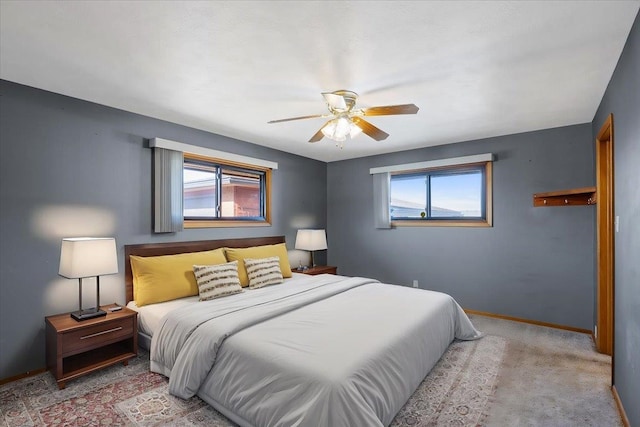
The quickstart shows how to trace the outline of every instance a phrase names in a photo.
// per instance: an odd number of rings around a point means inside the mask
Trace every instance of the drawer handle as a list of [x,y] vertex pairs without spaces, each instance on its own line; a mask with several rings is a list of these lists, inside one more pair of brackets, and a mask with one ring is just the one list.
[[118,327],[116,328],[115,328],[103,331],[85,336],[80,337],[81,340],[84,339],[92,338],[98,336],[109,333],[121,330],[123,329],[122,327]]

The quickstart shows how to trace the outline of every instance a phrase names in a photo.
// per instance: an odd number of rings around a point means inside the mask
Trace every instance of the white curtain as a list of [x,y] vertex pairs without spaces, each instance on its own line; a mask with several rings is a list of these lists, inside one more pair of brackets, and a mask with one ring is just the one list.
[[183,230],[183,152],[154,147],[154,232],[159,233],[175,232]]
[[390,213],[390,173],[385,172],[383,173],[377,173],[373,174],[373,182],[374,224],[377,229],[387,229],[391,228]]

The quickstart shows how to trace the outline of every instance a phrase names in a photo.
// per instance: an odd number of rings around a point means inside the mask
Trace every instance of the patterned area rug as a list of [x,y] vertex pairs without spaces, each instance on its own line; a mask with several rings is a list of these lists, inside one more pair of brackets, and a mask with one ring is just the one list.
[[[185,401],[167,394],[168,382],[163,376],[149,372],[149,354],[142,352],[126,366],[118,365],[70,382],[65,390],[58,390],[53,377],[46,373],[4,385],[0,389],[0,415],[3,426],[96,426],[100,425],[125,426],[203,426],[226,427],[235,425],[197,397]],[[391,426],[475,426],[481,424],[494,393],[497,376],[501,366],[506,344],[505,338],[487,336],[476,342],[455,341],[392,422]]]

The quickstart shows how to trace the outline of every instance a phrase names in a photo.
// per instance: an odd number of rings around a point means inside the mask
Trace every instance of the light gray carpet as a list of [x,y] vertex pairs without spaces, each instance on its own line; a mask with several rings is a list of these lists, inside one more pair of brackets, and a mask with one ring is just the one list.
[[470,318],[476,327],[487,334],[507,338],[507,343],[502,368],[498,376],[496,391],[483,424],[489,426],[581,426],[614,427],[623,425],[610,389],[611,367],[611,358],[596,352],[590,335],[474,315]]

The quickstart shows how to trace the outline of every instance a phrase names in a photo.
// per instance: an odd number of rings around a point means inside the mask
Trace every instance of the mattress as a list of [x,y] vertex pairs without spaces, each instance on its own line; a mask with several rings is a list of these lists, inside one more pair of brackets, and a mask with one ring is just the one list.
[[[130,301],[126,306],[138,313],[138,325],[139,345],[145,349],[150,351],[152,337],[159,326],[163,317],[168,313],[176,309],[200,302],[198,296],[192,296],[159,303],[145,305],[139,308],[135,301]],[[301,281],[308,279],[308,275],[293,272],[292,278],[284,280],[284,283],[290,285],[294,279]]]
[[241,426],[297,425],[302,426],[387,426],[454,339],[475,339],[481,336],[452,297],[442,293],[384,284],[370,279],[325,275],[300,277],[296,276],[283,284],[245,292],[217,300],[182,306],[167,313],[155,327],[151,349],[151,370],[169,376],[169,391],[184,399],[196,394]]
[[160,303],[145,305],[139,308],[134,301],[128,302],[127,307],[137,312],[138,312],[138,328],[139,332],[152,337],[155,332],[159,327],[162,318],[168,313],[176,309],[197,303],[198,303],[199,299],[198,295],[174,300]]

